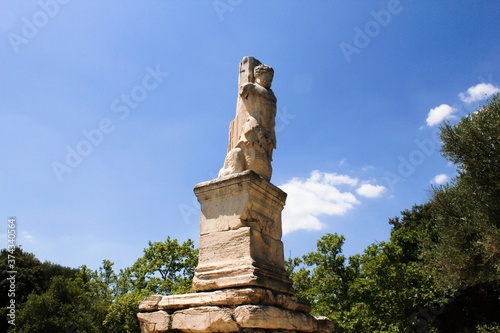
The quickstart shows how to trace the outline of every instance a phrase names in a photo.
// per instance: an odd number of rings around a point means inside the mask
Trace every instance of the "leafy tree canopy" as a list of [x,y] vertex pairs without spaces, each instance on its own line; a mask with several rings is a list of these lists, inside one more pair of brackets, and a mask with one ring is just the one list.
[[[42,264],[34,255],[17,249],[16,255],[19,271],[17,289],[23,298],[16,313],[16,326],[4,327],[13,333],[35,332],[39,333],[76,332],[140,333],[139,323],[136,317],[139,303],[146,297],[154,293],[163,294],[182,293],[190,290],[195,268],[197,264],[197,253],[191,240],[181,243],[168,237],[165,242],[150,242],[148,248],[144,249],[144,255],[130,267],[121,270],[117,275],[114,270],[112,261],[104,260],[99,270],[92,270],[84,265],[77,270],[64,267],[47,262]],[[5,266],[6,260],[1,260],[2,282],[7,280],[3,278],[7,271]],[[2,256],[6,255],[3,250]]]
[[454,292],[453,302],[449,302],[443,314],[438,317],[439,324],[443,331],[453,331],[458,328],[473,330],[478,325],[493,323],[500,318],[500,98],[497,94],[483,107],[463,118],[456,124],[446,123],[441,127],[442,151],[444,157],[457,166],[457,177],[448,184],[434,188],[431,213],[436,232],[436,241],[427,245],[422,257],[426,267],[431,271],[439,285],[440,289]]

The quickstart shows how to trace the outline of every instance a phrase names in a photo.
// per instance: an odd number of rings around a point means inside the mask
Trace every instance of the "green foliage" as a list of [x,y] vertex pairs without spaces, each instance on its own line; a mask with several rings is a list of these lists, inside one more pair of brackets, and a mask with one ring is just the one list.
[[438,227],[439,242],[429,249],[427,258],[429,265],[436,273],[442,286],[450,288],[481,283],[490,283],[499,280],[500,271],[500,98],[497,94],[487,105],[465,117],[454,126],[447,122],[441,129],[442,149],[444,157],[458,166],[458,177],[450,184],[435,188],[433,200],[433,217]]
[[443,155],[458,166],[458,177],[449,184],[435,188],[433,198],[427,203],[402,212],[401,216],[388,220],[393,227],[389,241],[370,245],[361,256],[354,256],[347,260],[342,254],[343,236],[327,235],[318,242],[317,251],[298,258],[288,260],[287,266],[299,295],[309,299],[315,313],[329,316],[335,323],[337,332],[482,332],[499,330],[497,322],[500,315],[500,99],[498,94],[486,106],[464,118],[454,126],[447,122],[442,128]]
[[[393,225],[390,241],[370,245],[364,252],[360,259],[361,266],[358,277],[354,282],[351,289],[351,296],[353,304],[350,314],[351,321],[358,324],[349,326],[355,331],[378,332],[418,332],[419,328],[414,325],[412,319],[419,310],[429,305],[437,296],[433,281],[427,272],[421,268],[419,261],[423,241],[432,238],[433,231],[428,205],[414,207],[401,213],[401,217],[390,219],[389,223]],[[430,330],[430,326],[426,328]]]
[[[8,279],[10,269],[7,267],[9,255],[15,257],[16,269],[15,298],[17,306],[27,301],[28,297],[31,293],[39,294],[44,292],[49,288],[52,277],[59,276],[71,277],[75,275],[76,270],[48,262],[41,263],[32,253],[24,252],[21,247],[16,247],[12,253],[6,249],[2,249],[0,256],[0,293],[5,296],[0,299],[0,318],[6,318],[7,306],[10,299],[7,295],[8,294],[10,281]],[[9,326],[6,320],[0,320],[0,331],[5,332]]]
[[[328,234],[320,239],[317,244],[317,251],[307,254],[301,258],[289,259],[287,263],[289,271],[294,267],[291,276],[298,295],[309,299],[315,314],[327,316],[336,323],[336,332],[418,332],[420,328],[414,325],[413,319],[418,318],[418,311],[438,299],[432,278],[420,265],[420,257],[423,241],[435,237],[430,216],[430,207],[424,204],[402,212],[402,217],[389,220],[393,226],[390,241],[370,245],[362,255],[351,256],[348,260],[342,253],[343,236]],[[426,322],[426,328],[429,332],[433,327]]]
[[432,274],[441,293],[450,295],[439,312],[433,317],[440,332],[470,332],[489,330],[500,317],[500,97],[496,94],[487,105],[463,118],[453,126],[448,122],[441,127],[442,151],[445,158],[457,165],[458,176],[448,184],[434,188],[433,198],[430,203],[432,220],[435,226],[435,241],[427,243],[422,257],[424,265]]
[[[346,258],[342,253],[342,245],[344,244],[345,238],[336,234],[327,234],[320,239],[317,243],[317,252],[312,252],[303,256],[303,261],[305,265],[313,268],[310,280],[310,286],[306,294],[312,302],[315,313],[329,316],[337,322],[348,305],[349,299],[348,293],[350,284],[358,272],[358,265],[347,265]],[[359,258],[355,257],[352,261],[357,262]]]
[[428,248],[425,258],[428,264],[429,268],[433,270],[443,288],[455,288],[461,286],[498,281],[500,270],[500,228],[494,225],[481,206],[475,202],[474,193],[466,188],[460,178],[454,184],[448,185],[435,189],[433,201],[434,205],[434,218],[437,224],[439,241]]
[[[16,275],[16,300],[20,303],[25,302],[30,292],[40,292],[43,290],[44,280],[44,270],[41,262],[31,253],[24,252],[21,248],[17,247],[11,254],[7,249],[2,249],[0,256],[0,291],[2,296],[7,295],[10,283],[7,279],[9,276],[8,271],[12,271],[7,267],[9,255],[13,256],[15,259],[16,271],[18,272]],[[6,306],[9,301],[6,297],[2,297],[0,303],[2,307]]]
[[41,294],[32,293],[28,298],[27,302],[21,307],[16,316],[16,326],[9,332],[20,333],[51,333],[64,332],[73,327],[77,327],[79,331],[91,333],[96,332],[101,332],[99,322],[96,317],[94,301],[91,293],[83,288],[81,282],[76,279],[69,279],[61,276],[57,276],[52,279],[50,287],[45,293]]
[[149,247],[145,249],[143,257],[139,258],[126,273],[129,275],[123,278],[130,280],[120,282],[121,286],[129,285],[135,290],[146,290],[153,294],[161,294],[165,295],[183,293],[190,291],[195,268],[197,264],[197,259],[198,251],[194,249],[194,244],[192,240],[188,240],[180,245],[176,239],[172,240],[169,236],[165,242],[149,242]]
[[139,333],[140,331],[139,322],[136,316],[140,302],[150,295],[146,291],[141,292],[137,292],[121,295],[109,306],[107,315],[104,321],[104,325],[107,333]]
[[14,256],[16,263],[17,273],[15,277],[16,279],[15,298],[17,306],[27,300],[28,296],[31,292],[41,292],[43,284],[43,271],[41,262],[32,254],[24,252],[21,248],[18,247],[14,249],[13,253],[11,253],[6,249],[2,249],[0,256],[0,292],[2,296],[0,299],[0,304],[1,308],[0,313],[2,320],[0,320],[0,331],[5,332],[9,326],[6,319],[8,311],[7,307],[9,304],[11,298],[7,297],[10,288],[9,273],[8,263],[9,255]]
[[41,291],[45,291],[49,288],[52,277],[57,276],[62,276],[68,278],[74,278],[78,271],[78,269],[62,266],[58,264],[47,261],[42,263],[43,277],[43,283],[41,287]]
[[350,257],[348,264],[346,257],[342,253],[342,248],[345,238],[336,234],[327,234],[320,239],[317,243],[317,251],[306,254],[301,258],[289,259],[287,265],[289,270],[292,268],[300,268],[292,272],[290,276],[293,282],[298,296],[307,298],[311,302],[313,314],[329,316],[336,324],[336,330],[339,332],[345,332],[346,313],[350,310],[351,299],[349,294],[351,285],[359,273],[359,256]]
[[500,98],[497,94],[487,105],[463,118],[454,126],[447,122],[441,129],[442,149],[444,157],[457,165],[458,176],[449,184],[434,188],[431,210],[436,232],[436,241],[427,245],[422,257],[426,267],[431,271],[443,293],[453,292],[453,296],[445,305],[443,311],[436,316],[436,324],[442,332],[474,332],[478,326],[483,330],[489,329],[500,316]]
[[113,283],[115,289],[116,300],[109,308],[104,323],[109,333],[140,332],[139,323],[136,317],[139,303],[146,297],[155,294],[165,295],[190,292],[197,261],[198,251],[194,249],[194,242],[189,239],[180,245],[176,239],[172,240],[169,236],[165,242],[149,242],[149,247],[144,250],[144,255],[135,262],[131,267],[121,270],[119,275],[110,279]]
[[452,125],[448,122],[441,128],[441,135],[443,156],[453,163],[457,165],[460,171],[460,177],[464,177],[467,182],[476,187],[474,199],[486,212],[494,215],[489,215],[497,225],[500,220],[498,215],[499,209],[498,204],[488,207],[488,203],[491,203],[497,199],[500,191],[500,95],[496,94],[487,105],[461,119],[459,123]]
[[[120,270],[119,274],[115,274],[113,261],[104,260],[101,267],[94,271],[84,265],[77,270],[67,268],[47,262],[43,264],[38,261],[33,254],[25,253],[20,249],[16,249],[16,256],[19,274],[16,284],[16,291],[23,303],[16,311],[16,326],[10,327],[9,332],[19,333],[30,332],[44,333],[73,332],[140,333],[140,327],[136,316],[139,303],[146,297],[156,293],[164,294],[183,293],[190,290],[197,261],[197,252],[194,248],[194,244],[190,239],[182,244],[169,238],[164,242],[149,243],[149,247],[144,250],[144,255],[130,267]],[[2,271],[2,282],[7,281],[6,254],[2,251],[3,258],[0,264]],[[1,288],[9,288],[4,283]],[[7,327],[3,331],[7,331]]]
[[436,315],[435,321],[435,325],[439,328],[439,332],[475,332],[478,327],[489,328],[494,327],[496,322],[500,316],[500,303],[498,286],[490,284],[479,284],[472,286],[468,286],[462,287],[455,291]]
[[494,323],[490,324],[480,325],[477,327],[477,333],[499,333],[500,331],[500,324],[498,323]]

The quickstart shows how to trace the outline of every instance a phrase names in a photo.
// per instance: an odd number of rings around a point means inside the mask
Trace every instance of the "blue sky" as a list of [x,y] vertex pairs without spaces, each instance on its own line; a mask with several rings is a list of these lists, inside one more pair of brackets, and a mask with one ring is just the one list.
[[336,232],[346,237],[345,254],[361,253],[368,244],[388,239],[390,228],[387,221],[402,210],[429,200],[431,184],[444,183],[455,175],[455,168],[440,156],[437,129],[444,119],[455,121],[482,105],[500,87],[499,1],[272,1],[224,0],[194,1],[0,0],[0,212],[4,227],[0,227],[0,247],[6,247],[7,218],[16,216],[18,243],[41,259],[73,267],[85,264],[96,269],[105,258],[115,262],[117,268],[129,266],[139,257],[149,241],[162,241],[168,237],[198,241],[199,206],[193,193],[195,184],[215,178],[225,158],[229,123],[235,114],[239,61],[250,54],[275,69],[273,89],[278,99],[277,148],[274,153],[272,182],[288,193],[287,205],[283,213],[285,256],[299,256],[315,249],[316,242],[323,234]]

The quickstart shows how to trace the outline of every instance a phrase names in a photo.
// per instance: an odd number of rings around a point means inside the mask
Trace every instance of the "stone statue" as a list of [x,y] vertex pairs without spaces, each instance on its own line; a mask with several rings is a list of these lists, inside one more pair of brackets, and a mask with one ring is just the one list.
[[219,177],[242,172],[246,170],[252,170],[265,179],[270,181],[272,173],[272,153],[276,146],[275,126],[276,108],[277,100],[271,88],[274,72],[272,67],[262,64],[253,57],[244,57],[240,65],[239,93],[237,104],[236,117],[231,123],[230,128],[228,152],[226,156],[223,168],[219,171]]
[[270,182],[272,153],[276,146],[275,130],[276,98],[270,87],[273,77],[273,70],[251,57],[245,57],[240,64],[236,116],[230,125],[228,152],[218,179],[196,184],[194,192],[201,206],[198,263],[193,275],[193,293],[177,295],[152,295],[140,303],[138,316],[142,333],[207,332],[235,332],[258,333],[266,332],[333,333],[334,324],[326,317],[312,316],[310,302],[295,295],[293,284],[286,270],[282,238],[282,214],[287,194]]

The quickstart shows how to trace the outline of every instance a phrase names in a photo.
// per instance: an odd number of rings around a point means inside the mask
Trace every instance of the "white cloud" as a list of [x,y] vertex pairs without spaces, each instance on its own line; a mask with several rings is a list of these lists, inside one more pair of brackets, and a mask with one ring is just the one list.
[[492,95],[496,93],[500,92],[500,88],[493,85],[489,83],[480,83],[467,89],[466,93],[460,93],[459,96],[462,101],[466,103],[470,103],[486,99]]
[[324,182],[329,184],[332,185],[343,185],[356,186],[358,182],[358,178],[352,178],[349,176],[345,175],[341,175],[334,173],[322,173],[318,171],[313,171],[310,178],[316,181],[320,180],[323,176]]
[[435,176],[432,181],[433,182],[437,184],[445,184],[448,180],[449,179],[448,175],[444,174],[439,174]]
[[441,104],[441,105],[437,107],[430,110],[428,114],[428,116],[426,120],[428,126],[433,126],[439,123],[445,119],[447,119],[451,118],[453,113],[456,112],[456,109],[446,104]]
[[34,239],[33,235],[32,235],[25,231],[23,231],[22,234],[22,240],[28,243],[33,243],[34,241]]
[[358,184],[358,179],[345,175],[341,175],[334,173],[328,173],[317,171],[313,171],[308,179],[293,178],[289,181],[280,187],[288,194],[287,203],[283,212],[283,231],[285,234],[297,230],[319,230],[325,227],[319,218],[321,215],[334,216],[340,216],[345,214],[360,203],[356,198],[354,194],[348,191],[342,191],[338,187],[347,187],[349,189]]
[[339,165],[337,166],[342,166],[346,165],[347,161],[347,160],[348,159],[344,158],[337,163]]
[[381,196],[387,190],[384,186],[378,185],[367,184],[363,184],[355,191],[360,195],[369,198],[376,198]]
[[364,172],[367,172],[375,169],[375,167],[370,165],[362,167],[362,169],[360,169]]

